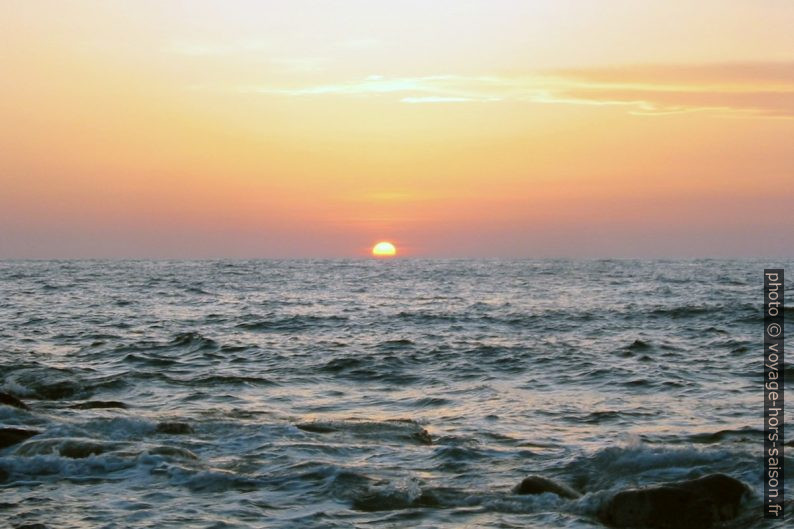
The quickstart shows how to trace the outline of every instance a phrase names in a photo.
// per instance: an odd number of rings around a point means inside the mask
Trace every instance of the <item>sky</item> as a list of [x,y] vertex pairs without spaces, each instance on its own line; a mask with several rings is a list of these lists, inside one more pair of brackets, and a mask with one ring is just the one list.
[[794,250],[794,6],[789,0],[660,0],[216,1],[87,1],[3,0],[0,11],[0,258],[226,258],[365,257],[377,241],[393,241],[402,257],[792,257]]

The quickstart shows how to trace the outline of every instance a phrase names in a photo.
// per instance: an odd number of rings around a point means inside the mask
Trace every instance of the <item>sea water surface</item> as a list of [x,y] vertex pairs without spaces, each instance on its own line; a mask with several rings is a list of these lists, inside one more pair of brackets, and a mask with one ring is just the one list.
[[[601,527],[594,514],[605,500],[623,488],[723,472],[749,483],[755,495],[731,527],[784,527],[761,520],[762,466],[762,270],[770,264],[794,269],[789,262],[690,260],[686,261],[392,260],[184,261],[0,261],[0,390],[23,399],[31,410],[0,405],[0,425],[30,428],[42,433],[0,451],[0,518],[11,527],[38,523],[50,528],[234,528],[238,527],[331,528],[578,528]],[[510,490],[527,474],[540,474],[567,483],[585,494],[571,501],[549,494],[519,497]],[[787,458],[789,495],[794,496],[793,446]]]

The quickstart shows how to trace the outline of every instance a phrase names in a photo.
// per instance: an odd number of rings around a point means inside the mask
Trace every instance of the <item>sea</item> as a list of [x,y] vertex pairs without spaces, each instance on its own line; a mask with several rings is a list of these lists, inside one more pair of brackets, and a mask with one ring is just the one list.
[[[21,399],[30,409],[0,404],[0,426],[35,430],[38,434],[0,450],[0,526],[32,528],[600,528],[596,512],[617,491],[721,472],[741,480],[752,488],[739,517],[723,527],[789,528],[794,504],[788,499],[789,520],[763,520],[763,268],[775,266],[794,271],[794,260],[442,260],[398,258],[337,260],[104,260],[0,261],[0,391]],[[552,494],[518,495],[512,490],[528,474],[549,477],[583,493],[577,500]],[[794,445],[785,457],[787,493],[794,499]],[[794,367],[788,362],[783,371],[794,380]],[[790,303],[784,314],[791,327]]]

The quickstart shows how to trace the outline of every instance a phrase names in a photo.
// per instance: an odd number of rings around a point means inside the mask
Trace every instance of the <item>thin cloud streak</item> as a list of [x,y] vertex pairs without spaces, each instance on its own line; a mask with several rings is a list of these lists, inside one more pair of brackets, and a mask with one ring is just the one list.
[[794,70],[793,63],[726,64],[678,67],[664,66],[646,66],[553,72],[549,74],[517,76],[462,76],[450,75],[392,78],[374,76],[351,82],[288,88],[261,86],[239,87],[238,91],[287,96],[377,96],[394,95],[402,103],[456,103],[510,101],[522,101],[541,104],[619,106],[634,114],[659,115],[678,113],[703,112],[744,117],[794,117],[794,77],[789,70]]
[[417,104],[426,103],[447,103],[466,102],[475,101],[474,99],[463,97],[453,97],[431,96],[425,96],[423,97],[405,97],[400,100],[400,102]]

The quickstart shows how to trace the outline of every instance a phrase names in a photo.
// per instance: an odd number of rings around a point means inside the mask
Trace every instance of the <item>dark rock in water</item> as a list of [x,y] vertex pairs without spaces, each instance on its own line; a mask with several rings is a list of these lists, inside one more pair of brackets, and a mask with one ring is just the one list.
[[108,450],[108,446],[101,443],[94,443],[82,441],[71,441],[71,440],[62,444],[58,450],[61,456],[74,459],[81,459],[89,457],[93,455],[100,455]]
[[413,434],[412,437],[422,444],[432,445],[432,438],[429,433],[425,429],[421,429],[421,430]]
[[7,471],[2,468],[0,468],[0,483],[2,483],[8,480],[9,475]]
[[417,497],[413,497],[404,491],[394,490],[372,490],[361,495],[353,499],[352,503],[352,507],[356,510],[367,512],[388,511],[402,509],[425,508],[438,508],[441,504],[438,498],[431,492],[423,491]]
[[177,435],[181,435],[193,433],[193,428],[189,424],[182,422],[172,422],[169,421],[165,422],[161,422],[157,424],[156,431],[160,433]]
[[0,428],[0,449],[22,442],[29,438],[39,434],[41,432],[34,430],[24,429],[9,427]]
[[626,347],[626,349],[636,351],[642,351],[646,350],[651,349],[651,345],[643,340],[636,339],[632,344]]
[[301,423],[296,425],[296,427],[301,430],[313,433],[329,433],[334,432],[338,429],[323,423]]
[[713,474],[701,478],[651,487],[623,491],[615,495],[598,513],[599,519],[607,525],[618,527],[641,527],[657,529],[706,529],[720,522],[733,519],[737,516],[742,498],[749,489],[744,483],[724,474]]
[[81,391],[81,386],[77,382],[69,380],[63,380],[36,388],[36,393],[37,397],[43,400],[61,400],[71,398]]
[[382,439],[405,440],[428,445],[432,444],[432,438],[428,431],[413,420],[407,419],[394,419],[383,421],[364,421],[352,419],[339,421],[315,421],[307,423],[299,423],[295,425],[298,429],[309,432],[322,434],[335,433],[343,433],[359,437],[373,437]]
[[69,406],[74,409],[112,409],[110,408],[125,409],[129,407],[125,403],[116,401],[87,401]]
[[4,392],[0,392],[0,404],[2,404],[26,410],[30,409],[26,404],[16,397],[10,394]]
[[519,485],[514,488],[515,494],[528,495],[532,495],[550,492],[566,499],[577,499],[582,495],[566,485],[558,483],[550,479],[540,476],[533,475],[525,478]]

